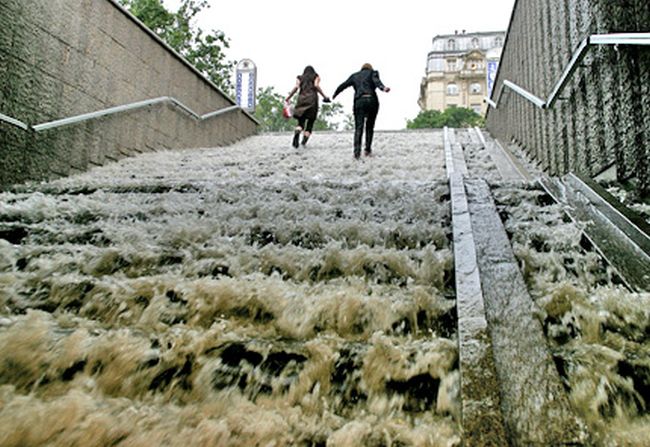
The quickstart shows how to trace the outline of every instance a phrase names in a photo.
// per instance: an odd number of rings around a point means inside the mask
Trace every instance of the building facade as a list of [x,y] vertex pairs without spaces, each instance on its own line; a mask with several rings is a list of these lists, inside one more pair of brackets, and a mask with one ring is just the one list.
[[447,35],[439,35],[433,38],[432,47],[427,59],[426,76],[422,79],[418,104],[422,110],[436,110],[443,111],[450,107],[463,107],[471,109],[481,114],[485,114],[487,107],[484,98],[489,95],[505,38],[505,32],[485,32],[467,33],[463,31]]

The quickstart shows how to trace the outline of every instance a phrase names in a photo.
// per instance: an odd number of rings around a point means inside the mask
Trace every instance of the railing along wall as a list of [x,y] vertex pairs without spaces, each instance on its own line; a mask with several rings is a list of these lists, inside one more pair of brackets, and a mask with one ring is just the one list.
[[650,46],[650,33],[632,33],[628,34],[616,34],[594,35],[589,36],[583,40],[571,58],[564,71],[546,100],[538,97],[531,92],[509,80],[503,80],[499,91],[495,94],[496,100],[489,98],[484,98],[490,107],[497,108],[501,101],[503,95],[506,90],[510,90],[519,95],[535,106],[541,109],[548,109],[552,108],[560,96],[567,84],[578,68],[580,63],[585,57],[590,47],[597,45],[633,45]]
[[[170,104],[198,121],[202,121],[236,111],[244,111],[237,105],[230,106],[202,115],[200,115],[176,99],[168,97],[160,97],[142,101],[138,101],[128,104],[108,108],[96,111],[33,125],[28,124],[14,118],[4,115],[0,113],[0,120],[26,131],[42,132],[47,130],[59,128],[117,114],[133,111],[160,104]],[[254,117],[250,118],[257,121]]]
[[523,147],[551,174],[561,174],[572,171],[591,177],[607,174],[621,181],[626,181],[642,195],[650,192],[650,49],[650,11],[646,1],[612,2],[601,0],[551,0],[547,2],[516,0],[492,96],[488,101],[487,128],[497,137],[505,141],[512,141]]
[[219,146],[256,133],[257,120],[236,106],[233,101],[114,0],[68,0],[64,2],[52,2],[48,0],[3,0],[0,4],[0,103],[0,189],[15,183],[67,175],[141,152],[171,148]]

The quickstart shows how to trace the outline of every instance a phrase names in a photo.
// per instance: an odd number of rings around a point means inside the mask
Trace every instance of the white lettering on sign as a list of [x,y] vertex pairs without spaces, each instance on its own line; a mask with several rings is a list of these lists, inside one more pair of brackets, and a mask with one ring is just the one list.
[[244,59],[237,64],[236,77],[236,102],[241,108],[250,112],[254,112],[256,103],[256,66],[250,59]]

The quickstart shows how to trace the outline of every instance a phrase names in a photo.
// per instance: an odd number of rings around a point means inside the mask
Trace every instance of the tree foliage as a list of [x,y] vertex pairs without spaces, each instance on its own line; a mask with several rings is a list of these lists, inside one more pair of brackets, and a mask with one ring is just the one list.
[[[284,104],[284,97],[275,91],[273,87],[258,88],[257,97],[257,104],[255,112],[255,116],[261,124],[260,130],[268,132],[275,131],[289,131],[294,129],[296,125],[296,120],[292,119],[285,119],[282,115],[282,111]],[[318,117],[314,125],[314,130],[338,130],[341,125],[340,122],[345,119],[342,104],[334,102],[329,104],[322,104],[319,109]]]
[[344,120],[342,124],[341,121],[346,119],[343,109],[343,104],[336,102],[330,103],[323,103],[320,108],[317,118],[314,124],[314,130],[340,130],[341,127],[346,125]]
[[229,40],[222,31],[214,30],[206,33],[200,28],[193,26],[192,22],[203,9],[210,7],[207,0],[182,0],[177,12],[172,12],[166,9],[161,0],[119,0],[125,7],[172,48],[184,57],[204,75],[227,94],[232,95],[233,91],[231,75],[235,62],[227,60],[224,50],[229,48]]
[[441,128],[446,126],[456,128],[479,126],[483,125],[484,121],[483,117],[479,114],[470,109],[458,107],[451,107],[442,112],[435,110],[422,111],[412,120],[407,120],[407,128],[411,129],[428,128]]
[[293,129],[296,121],[287,119],[282,116],[283,104],[283,96],[274,91],[273,87],[258,88],[257,97],[257,105],[255,111],[255,116],[260,123],[260,130],[264,132],[277,131],[288,131]]

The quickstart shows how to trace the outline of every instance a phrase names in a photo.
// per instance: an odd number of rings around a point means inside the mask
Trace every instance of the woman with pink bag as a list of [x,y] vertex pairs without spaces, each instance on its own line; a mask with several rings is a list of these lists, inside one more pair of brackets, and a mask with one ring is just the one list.
[[306,144],[312,132],[314,123],[316,119],[319,105],[318,98],[319,93],[323,98],[323,102],[327,103],[331,101],[324,93],[320,87],[320,78],[312,66],[308,65],[305,68],[302,75],[297,76],[296,84],[285,100],[286,105],[293,95],[298,92],[298,98],[293,110],[293,117],[298,120],[298,124],[294,131],[294,135],[292,143],[293,147],[299,148],[300,133],[304,131],[302,142],[303,147]]

